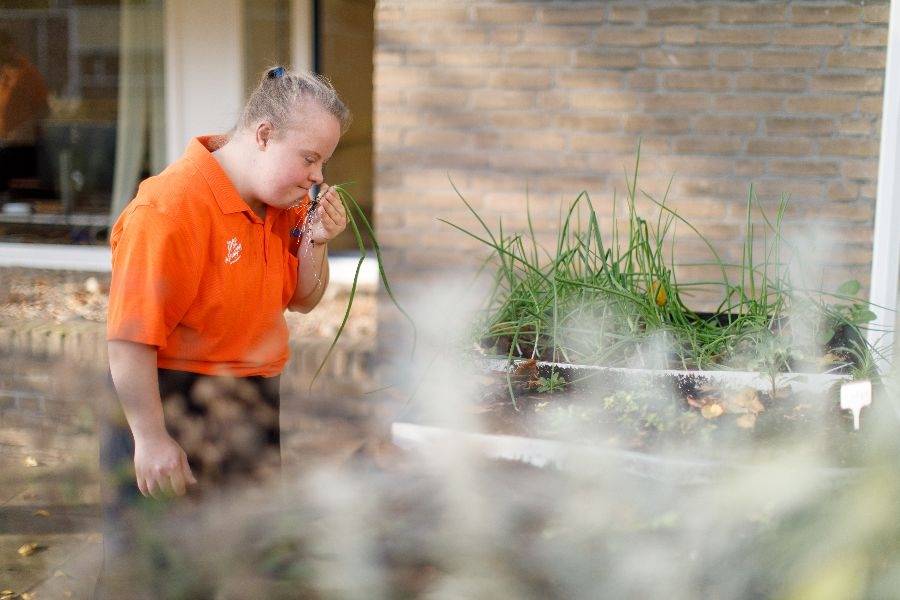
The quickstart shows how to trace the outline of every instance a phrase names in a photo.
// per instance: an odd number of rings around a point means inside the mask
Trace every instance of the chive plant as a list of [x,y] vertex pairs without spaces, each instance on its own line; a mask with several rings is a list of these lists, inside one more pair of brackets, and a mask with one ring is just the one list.
[[[481,233],[442,219],[445,223],[486,245],[491,250],[486,262],[496,264],[491,291],[475,327],[479,343],[492,353],[566,363],[649,366],[640,354],[650,340],[662,338],[670,349],[669,367],[695,369],[728,367],[788,371],[802,366],[806,369],[820,351],[800,347],[789,323],[799,307],[816,315],[811,321],[818,341],[845,364],[871,365],[874,350],[860,332],[875,316],[865,303],[855,299],[860,283],[849,281],[832,294],[792,284],[782,229],[788,198],[783,195],[773,218],[763,211],[751,185],[746,204],[746,236],[740,264],[727,263],[700,231],[666,203],[672,180],[660,201],[642,190],[639,195],[657,209],[654,219],[645,219],[637,210],[640,151],[638,147],[633,176],[627,180],[623,229],[616,220],[614,197],[611,236],[604,236],[599,217],[587,192],[581,192],[565,211],[558,228],[555,255],[538,245],[528,204],[527,234],[505,234],[501,218],[496,234],[454,185],[453,188],[480,225]],[[683,283],[675,281],[674,232],[677,225],[687,226],[708,247],[721,280]],[[692,286],[721,286],[723,299],[713,315],[703,315],[688,308],[681,295]],[[754,250],[754,238],[762,233],[764,250],[761,255]],[[760,213],[762,231],[754,223],[754,209]],[[737,269],[738,277],[729,278],[729,271]]]
[[366,234],[371,242],[376,256],[379,274],[385,290],[391,301],[410,324],[413,336],[411,350],[412,355],[415,351],[417,332],[413,319],[400,305],[393,292],[384,270],[382,253],[372,226],[365,214],[352,195],[346,188],[347,184],[339,184],[331,187],[339,196],[345,208],[348,224],[356,242],[360,255],[356,266],[346,309],[339,327],[325,355],[316,370],[309,384],[310,390],[321,373],[326,363],[343,332],[350,314],[355,296],[360,271],[368,251],[363,240],[362,231]]

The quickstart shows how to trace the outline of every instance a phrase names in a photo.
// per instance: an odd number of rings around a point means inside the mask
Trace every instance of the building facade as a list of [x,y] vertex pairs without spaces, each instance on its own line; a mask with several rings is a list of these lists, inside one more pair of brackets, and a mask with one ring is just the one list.
[[[330,0],[21,0],[0,3],[0,46],[8,48],[9,60],[0,60],[0,66],[11,75],[2,81],[22,81],[26,71],[34,81],[29,85],[0,86],[0,243],[23,242],[104,245],[110,224],[134,194],[138,181],[159,171],[181,155],[188,140],[197,134],[226,132],[236,123],[244,102],[266,68],[278,64],[318,70],[331,78],[356,114],[355,122],[329,166],[329,178],[342,181],[354,180],[363,206],[371,210],[371,125],[373,17],[374,1]],[[25,120],[33,134],[27,140],[5,134],[7,121],[14,121],[20,131]],[[3,109],[17,103],[46,105],[29,113]],[[341,243],[352,244],[349,234]]]
[[[639,189],[666,203],[700,230],[726,261],[740,261],[747,218],[746,207],[751,184],[762,208],[773,214],[783,194],[790,195],[784,234],[825,257],[825,286],[854,278],[867,284],[871,259],[889,10],[889,3],[836,0],[818,2],[602,1],[559,2],[458,0],[446,2],[380,0],[376,11],[375,90],[376,217],[383,243],[398,250],[391,256],[402,273],[422,271],[467,259],[479,244],[437,220],[440,216],[471,227],[475,222],[450,185],[449,179],[490,224],[502,216],[505,231],[525,229],[527,193],[539,236],[553,244],[560,208],[585,190],[608,227],[615,196],[622,216],[628,178],[632,177],[640,141]],[[709,248],[686,227],[679,227],[676,260],[683,263],[710,261]],[[704,279],[709,267],[684,268],[684,277]],[[652,203],[638,202],[651,215]]]

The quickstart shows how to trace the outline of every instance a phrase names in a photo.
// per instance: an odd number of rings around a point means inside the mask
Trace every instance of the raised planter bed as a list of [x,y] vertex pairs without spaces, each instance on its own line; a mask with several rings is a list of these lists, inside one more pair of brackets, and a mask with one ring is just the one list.
[[[532,361],[539,377],[550,377],[554,371],[560,373],[562,378],[569,381],[582,377],[604,377],[631,380],[647,378],[685,390],[709,384],[719,387],[746,386],[764,393],[772,389],[773,381],[766,375],[758,372],[713,370],[681,370],[671,369],[659,370],[588,365],[576,365],[543,361]],[[821,393],[852,379],[848,373],[777,373],[774,383],[777,388],[788,388],[799,393]],[[489,372],[500,373],[515,373],[517,369],[532,362],[526,359],[517,359],[512,362],[496,358],[484,358],[478,360],[479,366]]]
[[[576,470],[588,463],[598,464],[614,462],[618,470],[639,478],[667,484],[686,485],[700,485],[710,483],[722,476],[753,472],[756,467],[734,461],[676,457],[554,440],[509,435],[468,432],[444,427],[399,421],[392,424],[391,431],[393,444],[408,451],[440,451],[447,443],[466,444],[476,448],[488,459],[519,462],[540,468],[554,468],[564,470]],[[821,467],[815,469],[817,475],[835,482],[846,481],[860,473],[862,469],[853,467]]]
[[[493,231],[464,198],[478,225],[475,231],[447,223],[488,247],[496,271],[482,310],[474,317],[471,334],[484,377],[474,405],[482,424],[479,431],[465,432],[554,441],[551,445],[527,442],[530,457],[541,448],[550,453],[545,463],[566,444],[590,446],[601,452],[633,452],[653,463],[652,457],[713,464],[772,459],[799,442],[829,465],[844,469],[862,463],[866,437],[854,431],[850,413],[840,411],[840,383],[874,375],[875,352],[860,331],[875,316],[859,295],[862,285],[850,280],[830,291],[816,287],[814,271],[782,234],[787,200],[783,197],[774,216],[762,212],[751,186],[746,207],[747,228],[739,264],[725,261],[703,234],[667,205],[666,197],[656,200],[637,186],[637,160],[627,187],[624,214],[598,212],[584,191],[562,213],[554,249],[539,246],[529,212],[527,233]],[[722,276],[699,282],[676,281],[673,233],[676,226],[689,228],[710,248],[711,264]],[[705,286],[720,303],[709,313],[700,312],[684,304],[693,286]],[[657,214],[644,217],[637,210],[647,200]],[[440,427],[445,424],[412,419],[418,425]]]
[[[867,442],[865,435],[853,430],[851,413],[839,410],[839,387],[851,377],[847,374],[778,374],[773,395],[772,380],[762,374],[747,372],[655,370],[571,365],[524,360],[510,362],[483,357],[476,361],[484,373],[474,408],[480,422],[477,431],[458,431],[416,415],[406,422],[393,424],[394,442],[404,447],[420,447],[448,438],[474,443],[489,457],[520,461],[537,466],[574,467],[581,458],[618,458],[628,469],[658,480],[673,476],[689,482],[734,469],[748,462],[774,459],[793,443],[800,440],[837,471],[861,465]],[[545,389],[555,380],[555,389]]]

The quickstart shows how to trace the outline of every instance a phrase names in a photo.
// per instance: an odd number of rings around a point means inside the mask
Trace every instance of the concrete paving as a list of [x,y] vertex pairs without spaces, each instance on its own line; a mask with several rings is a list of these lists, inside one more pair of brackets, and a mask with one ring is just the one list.
[[[85,279],[81,274],[1,269],[0,307],[8,310],[0,315],[0,600],[47,598],[91,598],[102,558],[99,456],[95,407],[111,393],[105,368],[104,324],[73,312],[71,298],[78,298]],[[347,300],[339,284],[318,309],[316,318],[292,322],[293,356],[282,378],[282,448],[284,465],[306,465],[319,460],[342,460],[361,446],[371,417],[371,396],[360,402],[311,401],[304,395],[308,381],[320,362],[343,315]],[[363,389],[375,389],[368,370],[373,354],[374,302],[357,296],[352,321],[321,377],[328,380],[330,391],[352,399]],[[372,289],[378,275],[367,261],[363,278]],[[18,550],[27,544],[37,544],[38,549],[25,557]],[[31,316],[14,312],[23,306],[36,312]],[[348,389],[337,389],[334,382],[347,382]],[[28,297],[13,298],[14,292]]]
[[[24,359],[17,355],[0,354],[0,592],[11,590],[14,595],[0,595],[0,599],[92,598],[102,559],[102,525],[98,439],[96,421],[90,405],[106,392],[104,376],[82,367],[63,364],[52,357]],[[360,402],[358,384],[348,383],[345,390],[332,385],[342,398],[310,399],[292,390],[289,378],[283,380],[282,449],[285,468],[311,468],[316,462],[343,462],[363,445],[373,422],[381,420],[372,410],[371,398]],[[30,543],[38,546],[34,552],[24,556],[19,550]]]
[[[7,416],[0,425],[0,486],[0,590],[10,590],[24,598],[91,598],[98,569],[101,552],[99,489],[97,465],[84,462],[85,455],[96,452],[96,437],[85,432],[62,435],[57,431],[51,432],[46,423],[15,423]],[[19,551],[28,544],[37,544],[37,549],[30,554]]]

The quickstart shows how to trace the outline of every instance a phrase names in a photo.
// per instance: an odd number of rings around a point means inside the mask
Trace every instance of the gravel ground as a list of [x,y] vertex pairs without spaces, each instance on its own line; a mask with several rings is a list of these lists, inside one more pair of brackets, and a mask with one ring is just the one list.
[[[74,320],[105,322],[108,302],[109,274],[92,274],[79,272],[2,268],[0,272],[0,326],[26,321],[42,321],[62,323]],[[349,299],[349,288],[332,284],[318,307],[311,314],[285,313],[292,336],[332,338],[338,329]],[[349,338],[372,338],[376,329],[376,296],[374,292],[357,290],[352,311],[343,335]]]

